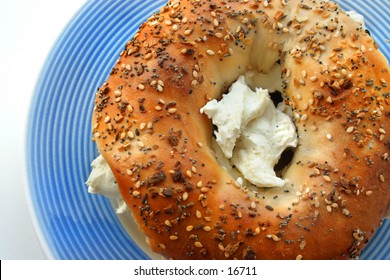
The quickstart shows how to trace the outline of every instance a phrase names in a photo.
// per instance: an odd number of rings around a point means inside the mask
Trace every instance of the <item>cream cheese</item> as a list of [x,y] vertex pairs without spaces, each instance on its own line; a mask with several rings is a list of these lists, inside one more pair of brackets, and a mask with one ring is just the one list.
[[235,166],[247,181],[259,187],[283,187],[286,181],[276,176],[273,168],[278,162],[283,151],[289,147],[296,147],[298,142],[295,127],[289,116],[282,112],[281,108],[275,108],[267,90],[257,88],[253,92],[246,84],[245,79],[242,75],[231,87],[229,93],[224,95],[220,101],[213,100],[208,103],[201,109],[201,113],[205,113],[219,129],[215,132],[217,144],[226,158],[221,165],[226,166],[226,159],[230,161],[230,165]]
[[92,170],[86,184],[88,187],[88,192],[92,194],[97,194],[105,196],[112,199],[115,199],[117,207],[116,212],[120,214],[126,211],[127,207],[121,196],[114,176],[109,166],[103,157],[104,156],[99,155],[91,164]]
[[353,20],[361,24],[363,29],[366,29],[364,16],[360,14],[355,11],[347,11],[346,14],[350,16]]

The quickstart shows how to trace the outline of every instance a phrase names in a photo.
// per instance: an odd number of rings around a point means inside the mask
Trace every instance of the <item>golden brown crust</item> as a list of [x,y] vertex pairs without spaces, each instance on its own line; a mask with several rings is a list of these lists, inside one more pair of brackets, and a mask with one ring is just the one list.
[[[332,2],[307,0],[239,1],[173,0],[141,26],[139,31],[122,52],[107,81],[97,92],[93,117],[93,133],[100,152],[113,170],[122,194],[139,226],[149,240],[152,249],[168,258],[181,259],[342,259],[358,256],[380,223],[390,203],[390,189],[388,184],[389,164],[390,91],[386,83],[390,80],[388,64],[371,37],[346,15]],[[212,135],[210,121],[198,111],[208,100],[219,97],[239,75],[250,69],[269,70],[276,60],[280,59],[287,103],[293,108],[294,120],[299,136],[299,144],[291,165],[283,176],[293,183],[284,189],[255,191],[240,187],[216,162],[210,143]]]

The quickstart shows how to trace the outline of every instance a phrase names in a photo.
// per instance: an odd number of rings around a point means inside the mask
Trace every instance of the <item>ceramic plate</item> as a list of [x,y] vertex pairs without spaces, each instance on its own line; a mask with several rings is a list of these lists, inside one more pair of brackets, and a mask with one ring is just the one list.
[[[118,217],[111,202],[106,198],[88,194],[85,184],[91,169],[90,163],[97,155],[96,147],[90,139],[91,125],[91,114],[96,90],[103,83],[125,44],[147,18],[164,4],[166,0],[114,0],[108,1],[88,1],[74,17],[63,32],[50,52],[37,84],[30,110],[26,148],[27,153],[28,191],[37,230],[48,257],[56,259],[139,259],[159,258],[146,249],[142,235],[137,235],[136,226],[131,224],[128,217]],[[389,30],[390,24],[390,1],[374,0],[343,0],[339,2],[345,10],[354,10],[366,16],[366,23],[385,55],[390,58]],[[390,221],[386,220],[368,245],[361,258],[366,259],[390,259]]]

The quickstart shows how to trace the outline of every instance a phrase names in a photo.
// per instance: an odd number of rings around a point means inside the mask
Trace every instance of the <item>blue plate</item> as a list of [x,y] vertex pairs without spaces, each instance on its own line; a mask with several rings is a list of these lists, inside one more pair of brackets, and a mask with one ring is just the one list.
[[[125,44],[147,18],[165,4],[165,0],[123,0],[99,1],[87,1],[84,6],[73,18],[55,44],[45,64],[37,84],[30,110],[26,148],[27,154],[26,164],[29,184],[28,189],[31,206],[37,230],[48,257],[56,259],[148,259],[155,256],[142,247],[143,241],[129,233],[113,209],[112,203],[106,198],[88,194],[84,183],[87,179],[90,172],[90,163],[97,155],[96,146],[90,141],[91,123],[91,115],[96,89],[104,82]],[[376,0],[340,0],[339,2],[345,10],[355,10],[365,16],[367,25],[385,55],[390,59],[390,44],[385,40],[390,38],[389,32],[390,22],[390,1]],[[369,244],[363,254],[361,259],[390,259],[390,220],[386,220]]]

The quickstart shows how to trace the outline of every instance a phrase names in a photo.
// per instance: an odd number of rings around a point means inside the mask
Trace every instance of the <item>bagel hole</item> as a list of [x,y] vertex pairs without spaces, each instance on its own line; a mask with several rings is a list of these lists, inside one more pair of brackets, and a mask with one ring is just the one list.
[[283,178],[283,174],[286,168],[290,166],[291,163],[294,156],[295,150],[292,148],[287,148],[282,154],[278,162],[274,167],[274,170],[276,174],[279,178]]
[[272,100],[276,108],[278,105],[278,104],[284,101],[282,94],[280,91],[275,91],[271,93],[270,94],[271,100]]

